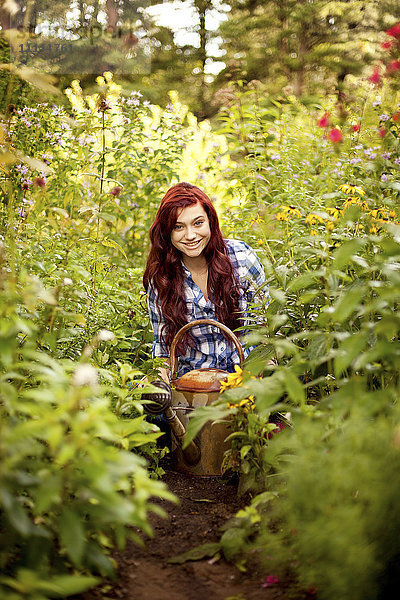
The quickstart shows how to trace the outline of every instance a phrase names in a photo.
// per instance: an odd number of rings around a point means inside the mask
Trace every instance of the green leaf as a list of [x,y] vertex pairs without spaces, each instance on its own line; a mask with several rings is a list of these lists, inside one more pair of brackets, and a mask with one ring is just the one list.
[[257,410],[261,413],[270,409],[270,407],[277,403],[284,392],[284,385],[282,376],[280,371],[277,371],[270,376],[264,378],[260,381],[262,388],[255,391],[255,399]]
[[231,528],[225,531],[220,540],[221,548],[223,552],[225,558],[229,561],[239,554],[241,554],[246,540],[246,533],[244,529],[236,528]]
[[289,369],[284,369],[284,380],[285,386],[289,396],[295,403],[300,405],[304,405],[306,401],[306,397],[304,388],[302,384],[299,380],[297,376]]
[[357,307],[361,306],[362,302],[365,292],[365,288],[360,286],[355,286],[355,287],[345,290],[340,298],[336,302],[333,306],[334,310],[331,315],[332,320],[342,323],[349,318],[351,314],[355,311]]
[[3,486],[0,490],[0,499],[5,510],[5,513],[12,527],[14,527],[17,532],[24,537],[27,537],[31,532],[32,528],[32,524],[25,510],[18,499],[5,488]]
[[207,557],[212,557],[216,555],[220,550],[221,546],[218,542],[212,542],[208,543],[205,543],[179,555],[171,557],[167,562],[173,564],[182,564],[188,561],[193,561],[200,560]]
[[63,575],[61,576],[57,576],[50,579],[46,582],[38,585],[38,590],[41,591],[46,592],[49,597],[52,598],[66,597],[84,592],[100,583],[100,578],[80,575]]
[[115,241],[107,237],[102,240],[102,245],[107,247],[111,247],[119,250],[123,255],[126,260],[128,260],[128,259],[125,252],[121,246]]
[[315,282],[317,272],[306,272],[293,279],[287,288],[291,291],[299,291],[300,289],[304,289],[308,288],[311,284]]
[[367,334],[363,332],[351,335],[340,344],[334,359],[334,369],[335,377],[339,377],[360,354],[365,348],[367,341]]
[[76,566],[80,566],[82,560],[85,544],[85,537],[84,530],[80,516],[70,508],[65,507],[59,519],[60,539],[68,554],[72,561]]
[[361,248],[365,245],[366,241],[360,238],[356,238],[343,243],[334,253],[334,258],[332,266],[335,268],[340,269],[352,261],[352,256]]
[[61,476],[53,472],[53,473],[47,475],[36,491],[36,510],[40,513],[46,512],[50,508],[52,504],[57,504],[60,500],[60,496],[62,485],[62,481]]
[[251,449],[251,446],[249,445],[245,445],[241,447],[240,452],[240,456],[242,460],[243,460]]

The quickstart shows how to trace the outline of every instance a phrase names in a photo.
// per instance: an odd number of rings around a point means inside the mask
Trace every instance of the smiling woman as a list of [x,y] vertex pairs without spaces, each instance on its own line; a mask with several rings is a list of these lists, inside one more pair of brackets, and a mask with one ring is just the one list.
[[[265,281],[263,268],[255,252],[243,241],[223,239],[216,212],[210,199],[202,190],[188,183],[179,183],[168,190],[161,202],[156,218],[150,230],[151,248],[143,280],[147,292],[149,313],[154,333],[153,356],[168,358],[171,344],[178,330],[189,322],[200,319],[217,320],[233,330],[247,323],[249,305],[256,292]],[[196,325],[178,347],[179,361],[178,376],[194,369],[211,367],[233,372],[235,364],[240,364],[238,352],[220,331],[211,325]],[[167,382],[169,374],[162,370],[161,374]],[[245,357],[251,351],[247,347]]]

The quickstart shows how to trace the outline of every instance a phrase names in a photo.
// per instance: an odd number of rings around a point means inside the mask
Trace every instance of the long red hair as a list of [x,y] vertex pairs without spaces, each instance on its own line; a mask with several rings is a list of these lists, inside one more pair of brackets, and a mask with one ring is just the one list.
[[209,197],[197,187],[183,181],[171,187],[163,197],[154,222],[150,230],[151,249],[148,258],[143,280],[146,292],[151,281],[158,293],[159,307],[165,319],[166,335],[166,343],[169,348],[178,330],[187,323],[184,290],[184,272],[181,260],[181,254],[171,243],[171,233],[176,223],[180,210],[199,202],[208,216],[211,236],[204,253],[208,266],[208,279],[207,290],[210,300],[214,303],[217,320],[223,323],[233,330],[241,325],[239,309],[239,286],[220,228],[217,214]]

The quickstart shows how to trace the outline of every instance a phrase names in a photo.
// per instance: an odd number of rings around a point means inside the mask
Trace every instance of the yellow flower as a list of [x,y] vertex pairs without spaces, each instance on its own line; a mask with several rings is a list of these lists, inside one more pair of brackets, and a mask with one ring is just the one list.
[[326,228],[328,231],[332,231],[334,228],[334,223],[331,221],[327,221],[326,226]]
[[277,212],[276,219],[279,221],[288,221],[288,214],[283,212],[279,212],[278,214]]
[[340,186],[339,185],[339,190],[343,191],[346,194],[350,195],[354,193],[361,195],[359,196],[363,196],[365,195],[365,191],[359,186],[352,185],[348,184],[344,184]]
[[265,222],[257,213],[257,216],[251,221],[250,226],[251,226],[257,223],[263,223]]
[[315,213],[311,213],[305,217],[305,223],[311,225],[313,225],[317,223],[321,223],[323,222],[323,218],[319,217],[320,216],[313,214]]
[[360,198],[356,197],[348,197],[350,198],[346,199],[343,205],[344,210],[345,209],[350,206],[352,205],[356,205],[360,206]]
[[236,408],[243,407],[244,411],[247,412],[254,410],[255,406],[255,399],[254,395],[250,396],[235,403],[227,403],[227,407],[230,408]]
[[392,218],[396,218],[396,212],[394,210],[390,210],[392,211],[389,211],[389,217]]
[[294,215],[300,217],[301,215],[300,211],[294,206],[292,205],[288,205],[290,206],[281,206],[281,208],[282,212],[287,214],[290,215]]
[[387,218],[387,212],[385,208],[377,208],[379,209],[374,209],[370,211],[370,215],[375,218],[381,217],[386,218]]
[[257,243],[259,246],[263,245],[263,240],[262,239],[258,239],[257,242]]
[[343,214],[343,212],[340,208],[334,207],[329,207],[328,209],[327,207],[327,212],[336,219],[339,215]]
[[221,381],[220,384],[221,385],[220,390],[221,393],[228,389],[242,386],[242,380],[243,382],[242,376],[243,370],[237,365],[235,365],[235,373],[230,373],[225,380]]
[[371,226],[369,230],[369,233],[374,234],[378,233],[377,232],[377,228],[375,226]]
[[317,231],[314,229],[313,229],[310,231],[310,235],[315,236],[317,235]]
[[300,211],[293,206],[289,206],[289,214],[294,215],[300,217],[301,217],[301,215]]

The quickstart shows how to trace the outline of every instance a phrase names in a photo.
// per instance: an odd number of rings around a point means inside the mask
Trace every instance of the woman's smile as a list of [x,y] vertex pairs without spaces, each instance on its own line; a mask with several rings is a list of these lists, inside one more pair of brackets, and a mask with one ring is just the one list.
[[197,246],[200,242],[201,241],[200,239],[193,242],[184,242],[185,245],[189,248],[193,248]]

